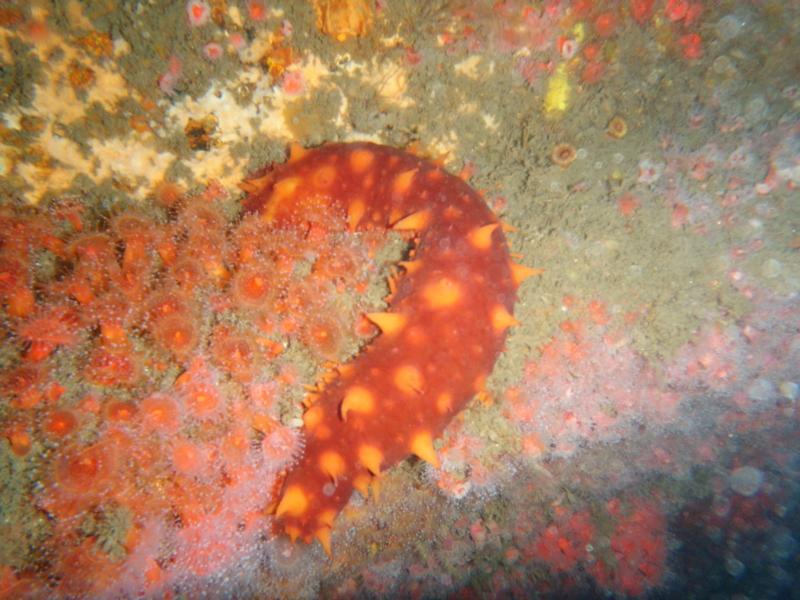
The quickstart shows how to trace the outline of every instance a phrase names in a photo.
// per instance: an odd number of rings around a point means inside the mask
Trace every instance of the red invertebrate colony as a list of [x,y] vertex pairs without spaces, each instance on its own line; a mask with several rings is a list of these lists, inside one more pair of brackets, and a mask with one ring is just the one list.
[[517,287],[533,270],[511,262],[501,225],[479,195],[463,181],[430,162],[396,149],[367,143],[327,145],[311,151],[294,150],[288,162],[247,183],[251,192],[245,207],[260,212],[271,226],[306,231],[318,226],[319,215],[327,215],[326,227],[338,226],[353,231],[392,229],[407,235],[413,243],[408,259],[399,263],[406,273],[392,281],[389,312],[366,315],[382,332],[352,361],[342,366],[309,397],[304,418],[306,441],[304,456],[287,475],[275,512],[278,523],[291,538],[309,541],[315,536],[330,554],[330,537],[334,519],[349,499],[354,488],[365,494],[374,476],[412,453],[435,465],[439,464],[432,442],[472,396],[481,390],[504,343],[507,329],[515,323],[512,313]]

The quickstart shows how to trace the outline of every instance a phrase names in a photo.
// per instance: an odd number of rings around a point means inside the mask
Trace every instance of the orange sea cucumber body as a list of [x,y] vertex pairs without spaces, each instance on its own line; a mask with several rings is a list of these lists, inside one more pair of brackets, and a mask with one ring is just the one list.
[[504,345],[507,328],[515,323],[511,315],[520,278],[517,266],[511,263],[502,227],[480,196],[461,180],[428,161],[396,149],[368,143],[330,144],[310,151],[295,152],[288,162],[267,173],[246,201],[246,208],[259,212],[276,227],[305,227],[307,216],[317,209],[339,215],[352,231],[393,228],[415,233],[414,258],[401,264],[406,272],[397,280],[387,313],[369,315],[382,331],[355,359],[340,368],[336,378],[326,383],[304,414],[305,454],[287,475],[276,510],[276,520],[293,539],[317,539],[330,552],[330,532],[335,518],[351,496],[353,489],[365,490],[374,476],[413,453],[434,464],[438,463],[431,441],[440,435],[450,420],[482,387]]

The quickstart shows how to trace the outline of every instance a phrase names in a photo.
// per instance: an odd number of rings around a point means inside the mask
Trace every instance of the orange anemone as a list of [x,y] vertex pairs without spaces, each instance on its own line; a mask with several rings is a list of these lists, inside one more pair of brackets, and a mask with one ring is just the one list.
[[177,315],[186,315],[189,311],[189,302],[182,292],[172,290],[170,291],[164,291],[154,294],[147,300],[146,307],[146,316],[151,322],[155,322],[161,319]]
[[93,350],[85,369],[85,375],[93,383],[104,386],[114,386],[118,385],[125,386],[134,384],[138,378],[139,370],[128,348],[108,348],[100,347]]
[[209,461],[209,453],[208,449],[202,445],[184,439],[180,439],[173,444],[172,451],[172,464],[176,471],[185,475],[200,475],[207,469]]
[[259,267],[251,267],[240,270],[236,273],[233,279],[231,289],[235,300],[237,304],[245,308],[257,308],[262,306],[275,296],[276,289],[274,285],[272,276],[267,268]]
[[143,426],[147,430],[156,430],[168,433],[172,433],[178,430],[180,422],[178,405],[172,398],[165,394],[161,393],[155,393],[142,400],[140,404],[140,415]]
[[106,415],[110,421],[118,423],[127,423],[132,421],[136,414],[138,408],[133,403],[121,401],[112,401],[106,408]]
[[45,431],[50,434],[57,437],[64,437],[73,431],[77,425],[77,420],[74,414],[68,410],[54,410],[48,416],[44,424]]
[[81,448],[76,448],[62,455],[56,464],[55,471],[56,480],[60,489],[77,496],[84,496],[98,494],[108,490],[119,465],[119,457],[112,440],[106,440]]
[[153,334],[154,338],[161,346],[170,351],[178,357],[183,357],[190,353],[195,348],[199,341],[199,336],[196,325],[186,316],[178,315],[159,320],[153,328]]
[[333,317],[325,316],[321,316],[312,320],[311,323],[304,327],[301,334],[301,339],[309,348],[313,352],[320,357],[325,359],[334,360],[338,358],[342,347],[344,335],[342,326]]
[[252,378],[254,369],[255,351],[253,344],[244,336],[230,333],[227,329],[223,328],[215,333],[212,348],[212,355],[215,363],[226,370],[237,380],[247,382]]
[[185,387],[184,391],[186,402],[193,415],[200,418],[208,417],[213,415],[221,404],[221,400],[219,392],[214,385],[203,383],[194,383],[190,382]]

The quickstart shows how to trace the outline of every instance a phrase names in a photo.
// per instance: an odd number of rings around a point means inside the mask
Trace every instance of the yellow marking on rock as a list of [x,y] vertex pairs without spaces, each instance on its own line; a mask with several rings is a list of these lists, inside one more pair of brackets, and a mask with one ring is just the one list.
[[370,150],[364,149],[357,149],[350,153],[349,161],[351,169],[356,173],[361,174],[371,167],[374,161],[374,155]]
[[436,281],[429,283],[423,288],[422,293],[425,300],[430,308],[435,309],[447,308],[452,306],[459,302],[462,297],[462,292],[459,284],[450,278],[444,277]]
[[490,319],[493,327],[497,332],[501,332],[513,326],[519,325],[519,323],[508,311],[503,305],[499,304],[491,308]]
[[377,447],[363,443],[358,450],[358,458],[362,465],[371,473],[377,477],[380,473],[380,467],[383,460],[383,454]]
[[306,512],[308,505],[308,499],[305,493],[301,487],[297,485],[287,487],[276,509],[275,516],[280,517],[285,514],[294,517],[300,517]]
[[451,394],[447,392],[443,392],[437,397],[436,404],[436,409],[440,414],[444,414],[452,410],[453,403],[453,399]]
[[416,366],[410,365],[404,365],[397,368],[394,373],[394,382],[397,388],[403,392],[410,395],[421,393],[423,384],[423,377],[420,371]]
[[394,179],[392,185],[392,192],[395,194],[402,195],[406,193],[409,189],[417,172],[417,169],[409,169],[411,170],[404,171],[398,174]]
[[330,450],[322,453],[319,459],[319,468],[332,479],[335,484],[339,476],[341,476],[346,471],[346,465],[342,456],[337,452]]
[[331,165],[323,165],[318,167],[311,176],[312,185],[319,189],[327,189],[335,182],[337,173],[335,167]]
[[347,212],[347,219],[349,230],[354,232],[366,212],[366,206],[364,200],[360,198],[356,198],[350,202]]
[[493,234],[499,225],[499,223],[491,223],[486,225],[474,228],[467,236],[469,243],[478,250],[485,250],[491,247]]
[[430,432],[423,431],[414,435],[411,440],[410,447],[411,452],[434,467],[439,468],[440,464],[432,442],[433,441]]
[[375,313],[365,313],[366,318],[380,328],[381,332],[385,335],[392,336],[396,334],[404,328],[407,322],[407,316],[401,313],[375,312]]
[[430,210],[425,209],[418,211],[398,220],[392,225],[392,229],[400,231],[418,231],[424,229],[429,223],[431,215]]
[[510,263],[510,267],[513,280],[517,286],[530,277],[539,275],[543,273],[543,269],[527,267],[526,265],[515,263]]
[[320,543],[328,557],[332,559],[331,544],[331,528],[324,526],[316,530],[315,535],[316,538]]
[[371,413],[374,409],[375,404],[373,395],[366,387],[356,385],[349,388],[346,392],[340,406],[340,413],[343,420],[347,421],[347,414],[352,411],[358,413]]

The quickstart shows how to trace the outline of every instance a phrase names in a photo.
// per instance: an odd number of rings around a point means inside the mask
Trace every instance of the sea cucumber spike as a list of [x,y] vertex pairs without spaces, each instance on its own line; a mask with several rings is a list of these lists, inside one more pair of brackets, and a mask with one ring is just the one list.
[[395,195],[404,195],[410,188],[418,169],[416,167],[402,172],[395,176],[392,186],[392,190]]
[[517,263],[510,263],[510,266],[513,280],[517,286],[530,277],[539,275],[543,273],[543,269],[529,267],[525,265]]
[[383,460],[383,453],[377,447],[366,444],[362,444],[358,450],[358,458],[361,463],[372,475],[376,476],[380,475],[380,467]]
[[293,543],[300,537],[301,531],[299,527],[289,524],[287,524],[284,528],[285,533],[288,535]]
[[399,261],[397,264],[405,269],[406,273],[410,275],[416,272],[423,266],[423,262],[420,260],[412,260],[408,261]]
[[366,211],[366,206],[362,198],[356,198],[350,202],[347,211],[347,220],[350,231],[355,231]]
[[289,163],[298,161],[306,155],[309,151],[300,144],[298,143],[291,143],[289,149],[289,154],[288,161]]
[[357,149],[351,152],[349,159],[350,166],[353,171],[358,174],[361,174],[368,170],[373,164],[375,156],[372,152],[366,149]]
[[518,231],[518,228],[506,222],[502,221],[500,223],[503,230],[503,231],[507,233],[514,232]]
[[472,246],[480,250],[485,250],[491,247],[493,234],[499,225],[499,223],[491,223],[489,224],[477,227],[467,234],[468,239]]
[[268,223],[272,223],[275,219],[277,213],[283,202],[291,197],[303,180],[298,176],[293,177],[288,177],[280,179],[274,183],[270,194],[262,213],[262,220]]
[[442,392],[437,398],[436,403],[436,407],[437,411],[441,414],[445,414],[452,410],[453,404],[453,398],[451,394],[447,392]]
[[372,477],[366,473],[360,473],[354,477],[353,482],[353,487],[366,499],[369,495],[369,488]]
[[393,266],[389,275],[387,279],[387,285],[389,289],[389,293],[387,296],[387,303],[396,294],[397,290],[397,284],[398,274],[394,266]]
[[355,369],[352,363],[348,363],[344,364],[340,364],[337,370],[341,378],[346,378],[350,376],[355,370]]
[[337,514],[335,510],[331,509],[326,509],[321,512],[317,520],[319,524],[332,528]]
[[434,467],[439,468],[440,464],[433,445],[431,433],[427,431],[423,431],[418,433],[412,437],[410,447],[411,452]]
[[337,176],[337,172],[334,166],[326,164],[317,168],[315,172],[310,175],[312,185],[319,190],[326,190],[330,188],[336,180]]
[[239,183],[238,187],[242,190],[248,193],[258,193],[264,189],[272,178],[272,174],[268,174],[263,177],[245,180]]
[[492,308],[490,317],[493,328],[499,332],[514,326],[519,325],[519,323],[508,311],[504,306],[499,304]]
[[428,284],[422,289],[422,294],[429,307],[433,309],[449,308],[458,303],[462,296],[461,286],[455,281],[449,278],[444,277]]
[[305,428],[310,431],[314,430],[324,417],[324,411],[320,405],[310,405],[303,415],[303,420]]
[[331,370],[324,372],[321,376],[321,381],[318,387],[318,392],[322,392],[326,384],[330,383],[338,378],[339,375],[337,371]]
[[396,369],[394,375],[394,383],[399,390],[408,395],[412,395],[421,394],[423,390],[423,377],[419,369],[413,365],[403,365]]
[[392,229],[400,231],[419,231],[427,227],[431,217],[431,211],[427,210],[420,210],[400,219],[392,225]]
[[282,498],[277,507],[275,512],[276,518],[285,515],[296,517],[303,515],[307,509],[309,504],[307,495],[300,486],[295,485],[287,488],[284,493]]
[[382,487],[381,484],[382,478],[376,476],[371,478],[369,486],[369,490],[372,497],[374,501],[378,501],[379,499]]
[[339,477],[345,473],[346,469],[346,465],[342,456],[338,452],[330,450],[324,453],[320,457],[319,466],[322,471],[331,478],[334,484],[336,484]]
[[366,318],[377,326],[384,335],[392,336],[396,334],[406,326],[407,320],[407,316],[401,313],[379,312],[365,314]]
[[340,406],[340,412],[342,420],[346,421],[348,412],[367,413],[373,412],[375,403],[373,395],[368,389],[362,386],[352,386],[345,394]]
[[324,526],[318,529],[315,533],[315,537],[320,543],[328,557],[332,559],[331,542],[331,530],[328,526]]

